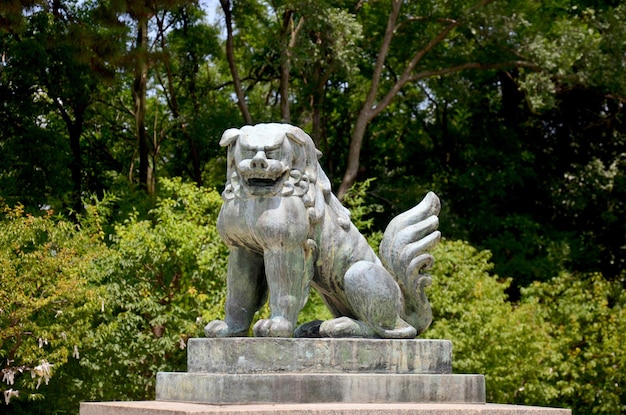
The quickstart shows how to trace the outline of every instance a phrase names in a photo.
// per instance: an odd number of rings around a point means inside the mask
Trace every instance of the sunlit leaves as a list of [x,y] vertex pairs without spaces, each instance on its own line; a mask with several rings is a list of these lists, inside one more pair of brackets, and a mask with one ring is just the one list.
[[523,291],[521,303],[514,305],[505,300],[506,282],[499,282],[491,273],[490,255],[487,251],[480,252],[462,242],[444,240],[434,252],[436,262],[433,271],[433,285],[428,292],[434,311],[434,324],[424,335],[431,337],[452,339],[454,349],[453,367],[456,373],[485,373],[488,401],[573,408],[576,415],[586,413],[609,414],[622,413],[626,408],[626,402],[619,388],[626,380],[622,369],[626,363],[626,354],[622,345],[626,340],[623,328],[626,323],[626,298],[619,282],[607,282],[599,274],[575,275],[563,273],[550,282],[536,283]]
[[[85,336],[91,324],[90,317],[97,308],[104,293],[100,286],[100,273],[92,264],[105,254],[106,248],[91,236],[89,229],[80,228],[74,224],[53,217],[51,212],[38,216],[25,215],[20,206],[13,209],[3,207],[0,231],[0,364],[3,373],[1,390],[17,390],[21,399],[28,399],[46,393],[46,385],[53,381],[56,373],[70,360],[81,358],[75,353],[86,347]],[[13,392],[6,397],[17,397]]]
[[[91,350],[83,352],[81,361],[89,376],[100,383],[94,383],[84,392],[89,399],[116,399],[120,396],[137,399],[153,397],[156,371],[183,370],[186,360],[185,346],[188,338],[201,336],[204,324],[222,312],[227,251],[218,236],[215,224],[221,201],[217,192],[183,182],[179,179],[171,180],[162,179],[160,183],[161,195],[145,220],[133,215],[123,223],[116,226],[111,238],[111,254],[100,261],[99,266],[107,271],[105,312],[97,318],[101,322],[91,336]],[[102,361],[110,363],[103,367]]]

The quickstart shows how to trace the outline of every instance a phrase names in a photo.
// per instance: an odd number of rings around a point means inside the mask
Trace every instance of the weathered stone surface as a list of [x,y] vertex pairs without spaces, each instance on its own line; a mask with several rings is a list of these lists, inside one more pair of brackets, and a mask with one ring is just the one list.
[[197,402],[217,404],[270,403],[321,403],[325,402],[362,403],[433,402],[468,403],[485,403],[485,390],[484,377],[480,375],[367,374],[347,373],[323,374],[313,373],[301,374],[295,373],[273,374],[221,374],[199,373],[159,373],[157,377],[156,400]]
[[224,373],[231,374],[283,373],[287,372],[310,373],[339,373],[448,374],[452,372],[452,342],[447,340],[415,339],[408,340],[358,339],[334,339],[252,338],[191,338],[188,343],[188,372]]
[[347,402],[358,403],[437,402],[462,402],[485,403],[485,385],[483,375],[451,375],[452,343],[444,340],[400,339],[352,339],[234,338],[192,339],[188,342],[188,373],[158,373],[156,384],[157,400],[197,402],[217,404]]
[[81,403],[80,415],[571,415],[571,411],[567,409],[547,408],[528,406],[486,404],[364,404],[315,404],[251,405],[214,405],[159,401],[135,402]]
[[219,144],[228,148],[226,185],[222,195],[224,202],[217,221],[217,227],[221,237],[230,248],[227,279],[227,295],[224,320],[214,320],[205,326],[206,337],[234,337],[246,335],[256,312],[268,298],[272,317],[257,321],[252,329],[256,337],[291,337],[298,334],[296,325],[300,311],[305,304],[311,287],[317,290],[335,318],[321,323],[308,337],[414,338],[428,328],[432,320],[432,310],[425,291],[432,278],[425,272],[435,260],[428,252],[438,243],[441,235],[438,230],[440,205],[439,198],[430,191],[417,206],[393,218],[383,236],[378,256],[352,222],[348,211],[332,193],[331,183],[318,161],[319,154],[312,139],[300,128],[286,124],[269,123],[230,129],[224,132]]

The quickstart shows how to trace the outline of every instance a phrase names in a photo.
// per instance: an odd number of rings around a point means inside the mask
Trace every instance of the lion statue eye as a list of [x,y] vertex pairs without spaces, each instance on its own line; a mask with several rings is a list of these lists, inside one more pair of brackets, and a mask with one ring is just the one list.
[[280,149],[274,149],[276,150],[272,150],[266,151],[266,158],[269,159],[281,159],[282,155],[282,153]]
[[243,150],[242,152],[241,150],[241,155],[242,159],[250,159],[254,158],[257,153],[255,150]]

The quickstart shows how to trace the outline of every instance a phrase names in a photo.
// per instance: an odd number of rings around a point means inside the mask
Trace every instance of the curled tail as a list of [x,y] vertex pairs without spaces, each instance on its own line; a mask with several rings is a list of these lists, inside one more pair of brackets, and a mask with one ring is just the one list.
[[432,310],[424,289],[433,282],[430,275],[423,272],[432,266],[434,259],[427,251],[433,248],[439,241],[442,234],[437,230],[439,223],[438,215],[441,207],[439,199],[433,192],[429,192],[418,205],[394,218],[387,227],[379,248],[380,257],[387,270],[391,272],[401,288],[405,303],[405,314],[404,319],[415,328],[419,334],[426,330],[432,321]]

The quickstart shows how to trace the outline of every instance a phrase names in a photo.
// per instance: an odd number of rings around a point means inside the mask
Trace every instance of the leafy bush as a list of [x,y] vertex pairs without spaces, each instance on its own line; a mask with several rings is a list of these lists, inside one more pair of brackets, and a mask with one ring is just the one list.
[[[218,236],[215,223],[222,201],[217,192],[174,179],[160,181],[161,192],[153,209],[147,213],[134,212],[125,220],[111,217],[111,206],[115,205],[115,210],[129,211],[113,197],[89,206],[80,226],[48,215],[40,217],[27,216],[19,209],[5,209],[5,217],[0,224],[0,355],[5,361],[3,375],[7,396],[12,398],[8,410],[12,413],[56,413],[78,413],[78,402],[85,400],[141,400],[154,398],[155,375],[159,371],[186,370],[186,342],[189,337],[201,336],[204,323],[222,315],[227,251]],[[19,399],[12,393],[19,389]]]
[[39,400],[50,395],[49,383],[56,379],[56,373],[62,370],[65,365],[79,359],[87,345],[87,334],[91,325],[91,317],[99,307],[105,292],[99,287],[101,275],[93,263],[106,255],[107,250],[96,233],[70,222],[54,217],[52,211],[44,212],[41,216],[25,215],[20,205],[14,208],[3,207],[2,218],[0,222],[0,355],[2,367],[2,385],[0,389],[3,393],[5,404],[20,407],[28,405],[28,401]]
[[568,407],[576,414],[610,414],[623,413],[626,409],[625,399],[619,388],[626,380],[622,369],[626,361],[626,354],[622,345],[626,342],[626,335],[622,328],[626,326],[626,296],[619,282],[606,282],[599,274],[583,275],[563,274],[548,282],[535,283],[522,291],[522,300],[516,304],[508,302],[505,294],[509,281],[501,281],[490,273],[492,266],[489,251],[478,251],[465,242],[443,240],[433,253],[436,259],[433,271],[433,285],[428,292],[434,311],[434,324],[424,335],[431,338],[452,339],[454,349],[453,368],[455,373],[478,373],[486,375],[487,400],[493,402]]
[[[523,307],[529,307],[535,310],[550,342],[544,344],[542,354],[544,358],[534,364],[541,364],[550,372],[550,376],[537,384],[536,388],[552,389],[553,399],[538,403],[552,404],[556,402],[574,409],[574,413],[614,414],[626,412],[626,396],[623,391],[623,386],[626,382],[626,351],[623,346],[626,342],[626,295],[623,289],[623,281],[606,281],[599,273],[576,275],[564,273],[549,282],[533,284],[523,291]],[[530,401],[535,398],[530,394],[524,396],[524,401]]]
[[186,342],[188,338],[201,336],[204,323],[222,314],[222,308],[227,252],[220,240],[215,225],[221,202],[219,194],[213,190],[203,189],[177,179],[160,181],[161,191],[155,208],[150,211],[147,219],[139,219],[137,214],[132,215],[110,235],[111,254],[97,265],[106,272],[107,301],[102,305],[104,311],[94,323],[94,330],[89,337],[91,347],[80,362],[90,376],[88,389],[82,399],[101,400],[154,399],[155,376],[158,371],[177,371],[186,369]]
[[[0,224],[0,358],[2,362],[2,391],[10,403],[6,408],[11,413],[77,413],[80,400],[141,400],[154,398],[155,375],[159,371],[185,370],[186,342],[189,337],[203,336],[202,327],[210,320],[223,317],[227,249],[218,236],[215,224],[221,203],[219,193],[174,179],[160,181],[161,192],[154,208],[145,213],[132,213],[124,220],[106,213],[115,198],[91,205],[80,223],[72,223],[45,212],[39,216],[26,215],[21,208],[4,208]],[[427,292],[436,318],[426,337],[452,339],[454,349],[453,372],[485,374],[489,402],[572,407],[575,414],[610,414],[626,412],[626,401],[619,388],[624,384],[626,324],[624,280],[608,282],[598,274],[562,274],[547,282],[535,283],[521,291],[521,301],[512,304],[505,295],[510,282],[492,274],[491,252],[477,250],[466,242],[443,240],[434,251],[433,284]],[[371,208],[363,207],[365,187],[357,187],[348,203],[358,226],[366,225]],[[331,317],[320,298],[314,294],[301,314],[301,321]],[[380,231],[368,236],[374,247],[380,238]]]

